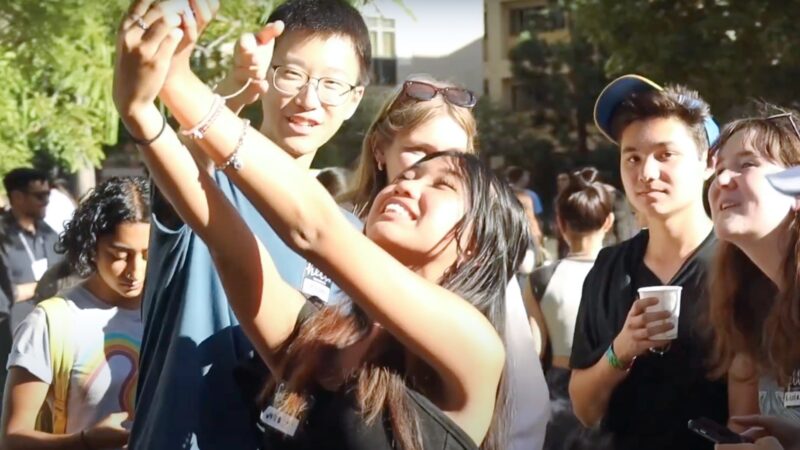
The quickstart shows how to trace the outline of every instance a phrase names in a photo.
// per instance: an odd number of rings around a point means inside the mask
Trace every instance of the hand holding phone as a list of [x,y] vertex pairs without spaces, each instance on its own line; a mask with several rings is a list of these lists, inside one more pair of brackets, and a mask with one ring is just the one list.
[[748,443],[752,441],[745,437],[736,433],[724,426],[719,424],[714,421],[707,418],[699,418],[688,421],[688,425],[689,429],[712,442],[719,444],[729,444]]

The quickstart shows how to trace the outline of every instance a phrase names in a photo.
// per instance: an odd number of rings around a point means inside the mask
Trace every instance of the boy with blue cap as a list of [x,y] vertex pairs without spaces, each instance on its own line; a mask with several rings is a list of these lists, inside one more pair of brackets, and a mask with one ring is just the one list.
[[[707,306],[706,275],[715,243],[712,224],[703,207],[703,186],[711,171],[707,164],[707,151],[720,132],[710,113],[708,104],[695,92],[680,86],[662,87],[649,79],[636,75],[626,75],[610,83],[598,97],[594,113],[596,123],[602,134],[620,147],[620,172],[627,197],[636,211],[642,215],[648,227],[633,238],[602,251],[585,281],[576,327],[571,360],[570,394],[577,416],[585,426],[598,426],[609,434],[613,449],[711,449],[712,445],[687,429],[687,420],[706,417],[724,424],[728,418],[727,390],[723,382],[708,380],[706,365],[710,343],[700,328],[698,318]],[[638,298],[637,290],[642,287],[662,285],[682,286],[678,323],[672,323],[669,311],[652,312],[658,300],[654,298]],[[659,335],[676,327],[678,331],[676,339],[662,340]]]

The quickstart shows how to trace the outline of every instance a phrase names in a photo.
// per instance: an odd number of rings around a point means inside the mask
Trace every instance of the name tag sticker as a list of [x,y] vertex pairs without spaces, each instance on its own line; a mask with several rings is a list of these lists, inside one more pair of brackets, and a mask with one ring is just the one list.
[[298,427],[299,423],[298,419],[282,412],[270,405],[269,407],[262,411],[261,418],[262,422],[268,426],[288,436],[293,437]]
[[332,280],[324,274],[312,264],[308,263],[305,269],[301,289],[302,293],[308,296],[315,296],[324,302],[328,302],[330,295],[332,283]]
[[791,381],[784,394],[784,406],[787,408],[796,408],[800,407],[800,370],[794,370]]

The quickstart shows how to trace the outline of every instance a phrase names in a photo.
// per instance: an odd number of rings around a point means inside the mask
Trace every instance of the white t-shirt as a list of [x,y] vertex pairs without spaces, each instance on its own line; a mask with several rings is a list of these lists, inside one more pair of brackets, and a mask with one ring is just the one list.
[[553,356],[569,357],[571,352],[577,315],[581,300],[584,281],[588,273],[594,265],[594,261],[565,258],[559,262],[550,280],[540,301],[540,305],[548,330],[548,334],[552,347]]
[[506,291],[506,336],[510,406],[510,431],[508,443],[508,450],[539,450],[543,447],[547,424],[550,418],[549,390],[544,377],[527,313],[523,302],[519,283],[513,278]]
[[[143,326],[139,309],[129,310],[110,306],[98,299],[80,285],[64,293],[71,313],[71,329],[75,359],[71,372],[67,410],[67,433],[73,433],[91,427],[111,413],[126,411],[132,420],[139,365],[139,355]],[[49,384],[53,381],[46,316],[42,308],[35,308],[15,330],[13,344],[7,366],[24,368],[45,383]],[[48,403],[52,406],[53,398],[52,389],[47,398]]]

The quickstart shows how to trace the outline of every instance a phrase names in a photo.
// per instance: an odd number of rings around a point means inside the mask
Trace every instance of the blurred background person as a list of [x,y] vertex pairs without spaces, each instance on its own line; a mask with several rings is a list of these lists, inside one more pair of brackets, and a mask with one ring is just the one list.
[[[132,417],[139,362],[139,350],[143,327],[139,309],[146,265],[150,226],[149,185],[145,178],[120,178],[114,177],[96,187],[79,206],[72,221],[68,222],[57,246],[75,272],[87,278],[85,282],[41,304],[30,313],[15,331],[13,347],[8,362],[9,372],[0,438],[2,448],[31,450],[60,448],[103,449],[120,449],[128,443],[128,432],[122,423]],[[37,423],[37,417],[43,408],[49,412],[49,423]]]
[[607,444],[601,441],[599,434],[584,429],[573,412],[568,391],[570,375],[569,361],[577,314],[581,299],[583,282],[603,246],[604,237],[614,224],[613,197],[605,185],[597,180],[598,171],[593,168],[586,168],[570,174],[569,182],[559,193],[556,200],[556,223],[569,248],[567,255],[562,259],[534,271],[524,285],[523,294],[531,319],[536,321],[541,334],[542,348],[541,356],[551,400],[551,414],[544,449],[597,449]]

